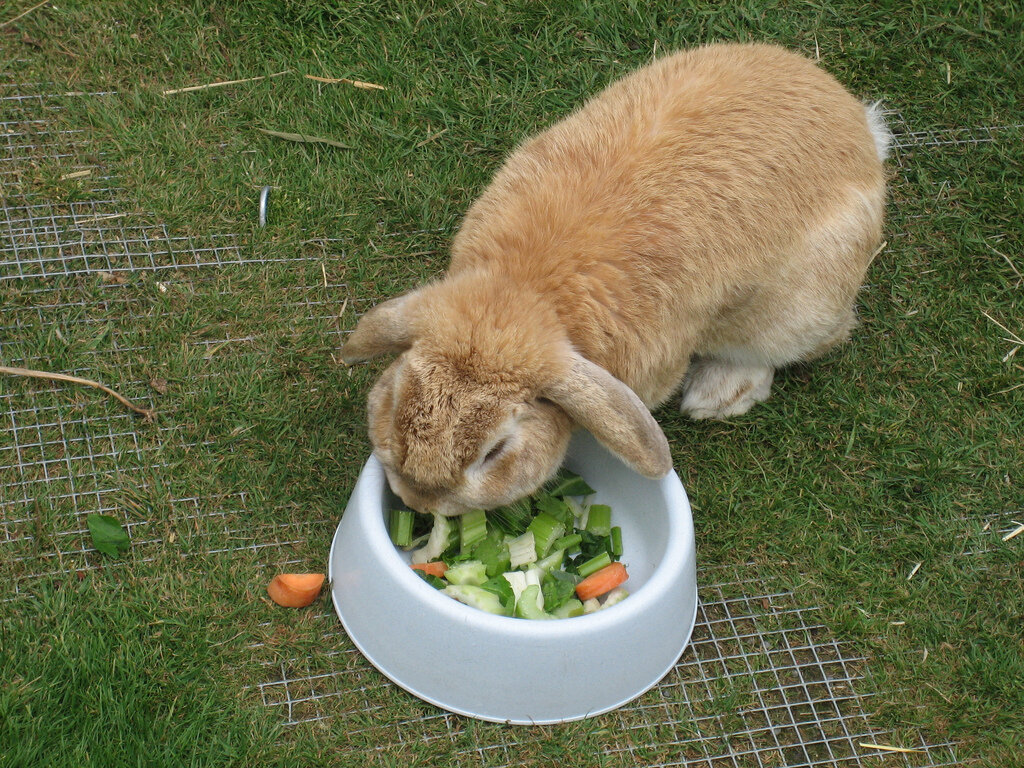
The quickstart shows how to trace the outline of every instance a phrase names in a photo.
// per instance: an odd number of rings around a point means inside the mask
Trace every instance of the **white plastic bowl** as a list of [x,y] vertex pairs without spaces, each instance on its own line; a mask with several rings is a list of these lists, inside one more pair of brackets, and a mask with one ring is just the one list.
[[370,662],[396,684],[424,700],[449,711],[489,721],[523,724],[546,724],[580,719],[613,710],[649,690],[672,668],[689,641],[696,614],[696,570],[691,510],[683,487],[675,472],[656,482],[636,475],[586,433],[575,435],[565,464],[597,490],[597,501],[612,505],[614,523],[622,528],[630,597],[617,605],[586,616],[559,620],[527,620],[492,615],[456,602],[427,584],[409,568],[409,555],[392,545],[384,522],[394,500],[380,463],[372,456],[361,472],[333,541],[328,568],[335,608],[349,637]]

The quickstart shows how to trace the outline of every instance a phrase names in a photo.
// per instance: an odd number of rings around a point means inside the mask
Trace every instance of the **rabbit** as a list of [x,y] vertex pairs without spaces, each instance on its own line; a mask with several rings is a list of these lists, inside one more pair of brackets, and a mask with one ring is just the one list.
[[715,44],[679,52],[648,64],[609,86],[569,116],[526,141],[510,155],[469,209],[452,241],[449,270],[434,282],[379,304],[362,316],[341,350],[346,365],[384,354],[398,355],[368,393],[370,441],[394,491],[410,508],[449,516],[505,505],[540,488],[561,465],[573,430],[583,427],[632,469],[653,479],[672,471],[670,446],[650,411],[681,389],[681,411],[696,419],[736,417],[768,397],[775,369],[818,357],[847,338],[855,322],[854,298],[881,241],[886,189],[883,163],[891,139],[877,105],[862,104],[816,64],[798,54],[767,44]]

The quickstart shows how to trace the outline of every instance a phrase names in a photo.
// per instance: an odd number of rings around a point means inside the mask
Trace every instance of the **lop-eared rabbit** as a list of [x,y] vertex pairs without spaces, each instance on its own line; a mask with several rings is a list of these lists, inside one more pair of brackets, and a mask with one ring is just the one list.
[[341,351],[346,364],[385,354],[398,355],[368,394],[370,440],[394,491],[412,508],[449,515],[503,505],[536,490],[559,468],[573,429],[583,427],[639,474],[659,478],[673,466],[668,443],[649,411],[681,389],[681,410],[696,419],[736,417],[767,398],[776,368],[818,357],[849,337],[855,296],[881,239],[885,193],[883,163],[890,137],[876,108],[861,103],[812,61],[772,45],[723,44],[689,50],[657,60],[616,82],[561,121],[526,141],[512,153],[468,211],[453,241],[450,268],[441,279],[376,306],[362,317]]

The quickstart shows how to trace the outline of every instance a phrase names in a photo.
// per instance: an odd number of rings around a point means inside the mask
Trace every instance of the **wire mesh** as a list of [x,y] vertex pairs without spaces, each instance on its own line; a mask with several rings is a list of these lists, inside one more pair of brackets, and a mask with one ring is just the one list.
[[[739,573],[702,569],[700,611],[691,644],[674,669],[652,691],[606,718],[614,735],[603,750],[612,764],[660,766],[828,766],[895,765],[919,768],[956,764],[953,745],[917,743],[918,752],[892,755],[862,745],[887,741],[870,723],[870,701],[861,661],[820,623],[817,608],[802,606],[800,594],[780,593]],[[22,338],[56,322],[98,323],[126,297],[120,289],[119,274],[201,274],[225,268],[267,263],[248,254],[239,235],[215,233],[202,238],[176,235],[132,208],[127,193],[99,167],[78,162],[89,142],[85,131],[54,132],[47,117],[59,104],[40,84],[0,83],[0,195],[0,290],[20,298],[0,304],[0,361],[18,365]],[[84,516],[95,511],[123,517],[136,548],[161,541],[167,533],[153,516],[124,514],[133,501],[126,489],[147,490],[147,478],[164,466],[161,447],[188,443],[172,426],[140,434],[134,417],[106,403],[73,398],[71,404],[52,405],[55,384],[39,383],[17,393],[0,388],[0,557],[25,562],[29,577],[90,566]],[[321,617],[333,627],[322,640],[333,650],[316,660],[290,659],[261,670],[258,694],[290,725],[337,720],[350,736],[367,732],[380,750],[410,739],[449,741],[468,764],[516,765],[519,750],[534,737],[528,729],[495,727],[470,734],[466,719],[426,707],[411,706],[406,719],[373,720],[393,686],[369,667],[331,617]],[[301,526],[246,523],[244,493],[227,499],[209,499],[184,493],[169,499],[176,518],[209,537],[208,552],[274,548],[303,543]],[[896,159],[912,147],[988,143],[1023,124],[912,131],[899,112],[890,112]],[[61,204],[31,199],[20,191],[22,175],[34,172],[39,159],[66,161],[65,173],[79,173],[89,186],[84,200]],[[337,302],[321,299],[311,285],[297,287],[285,300],[304,307],[307,319],[323,320],[337,312]],[[97,276],[105,283],[99,295],[79,295],[74,277]],[[1020,525],[1005,515],[988,521],[987,535],[1006,536]],[[56,535],[40,535],[38,520],[47,513],[61,520]],[[323,287],[343,296],[348,287],[324,274]],[[193,342],[206,345],[247,341],[226,336]],[[146,392],[145,382],[129,380],[123,383],[132,392]],[[345,241],[318,240],[323,249],[344,249]],[[129,349],[114,342],[102,353],[116,355]],[[722,699],[736,700],[736,708],[723,711]]]

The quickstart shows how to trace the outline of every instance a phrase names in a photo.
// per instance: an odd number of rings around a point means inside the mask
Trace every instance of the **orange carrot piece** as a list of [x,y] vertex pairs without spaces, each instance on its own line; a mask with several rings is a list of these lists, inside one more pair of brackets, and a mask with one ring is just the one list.
[[442,561],[435,561],[433,562],[412,564],[411,568],[422,571],[427,574],[438,578],[442,578],[449,567]]
[[317,597],[325,580],[325,574],[280,574],[274,577],[267,588],[268,595],[276,603],[284,607],[305,607],[313,603]]
[[583,601],[603,595],[625,582],[629,578],[625,566],[619,562],[613,562],[590,575],[581,581],[576,587],[576,593],[579,599]]

